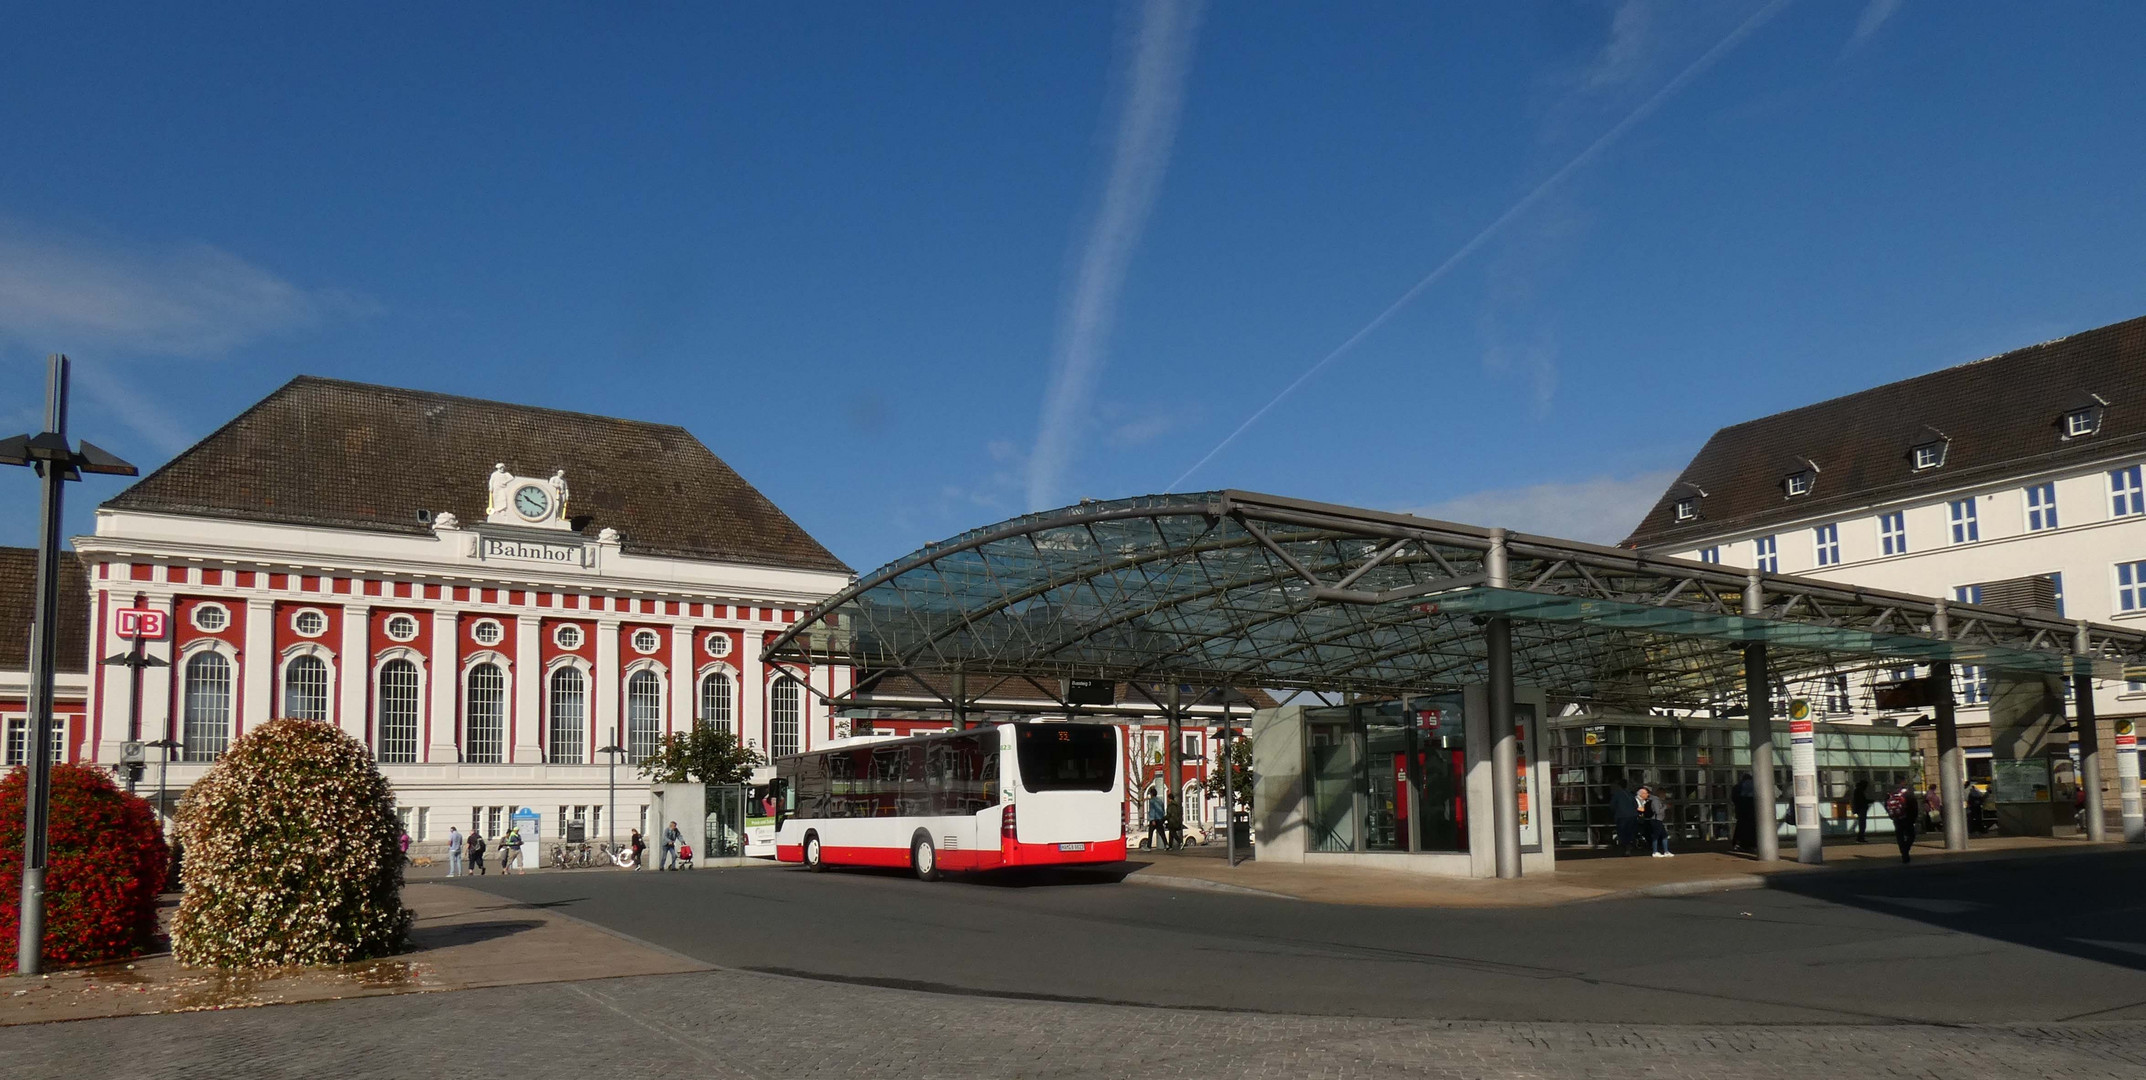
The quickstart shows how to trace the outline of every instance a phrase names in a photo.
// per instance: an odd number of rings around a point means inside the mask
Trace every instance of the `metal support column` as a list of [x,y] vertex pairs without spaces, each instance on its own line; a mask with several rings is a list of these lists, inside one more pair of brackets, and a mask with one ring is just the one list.
[[[1778,828],[1773,742],[1771,688],[1767,659],[1767,646],[1763,641],[1744,645],[1748,740],[1750,745],[1750,773],[1754,788],[1753,804],[1755,853],[1759,861],[1777,861],[1779,857]],[[1744,615],[1760,617],[1764,609],[1760,574],[1754,570],[1748,576],[1743,601]]]
[[966,683],[964,672],[958,669],[951,673],[949,686],[952,703],[952,720],[954,730],[968,730]]
[[[1485,627],[1488,676],[1487,696],[1489,729],[1492,737],[1491,758],[1496,877],[1511,879],[1521,877],[1520,836],[1518,805],[1518,748],[1514,717],[1514,692],[1510,618],[1491,617]],[[1504,529],[1492,528],[1485,563],[1486,584],[1495,589],[1508,586],[1507,534]]]
[[[2085,831],[2090,842],[2100,843],[2106,840],[2105,810],[2103,805],[2102,758],[2091,673],[2082,658],[2077,674],[2072,675],[2074,735],[2079,751],[2081,784],[2084,796]],[[2091,653],[2091,647],[2087,621],[2079,620],[2075,638],[2075,649],[2083,658]]]
[[[1167,741],[1164,777],[1168,786],[1165,795],[1165,810],[1174,805],[1177,809],[1177,821],[1183,823],[1185,810],[1182,799],[1183,777],[1183,757],[1181,685],[1173,681],[1168,685],[1165,696]],[[1182,835],[1168,827],[1166,818],[1165,845],[1169,845],[1173,836]]]
[[[1946,851],[1967,850],[1969,831],[1966,816],[1966,773],[1964,752],[1959,744],[1951,662],[1947,660],[1933,663],[1930,677],[1935,686],[1933,713],[1938,756],[1941,821]],[[1949,617],[1946,600],[1939,598],[1935,603],[1931,633],[1942,640],[1949,640]]]

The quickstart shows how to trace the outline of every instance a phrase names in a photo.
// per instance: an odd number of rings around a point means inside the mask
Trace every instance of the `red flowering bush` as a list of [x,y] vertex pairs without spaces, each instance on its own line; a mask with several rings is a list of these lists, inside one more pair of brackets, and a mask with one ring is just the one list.
[[[51,769],[44,926],[44,961],[54,967],[76,966],[136,956],[153,946],[157,923],[156,903],[168,863],[167,849],[149,802],[121,791],[105,770],[77,764],[54,764]],[[0,941],[6,945],[0,971],[14,971],[18,945],[28,769],[17,766],[0,779]]]
[[184,893],[172,926],[173,954],[187,966],[236,967],[338,963],[389,954],[404,948],[413,914],[400,903],[403,865],[392,789],[360,742],[330,725],[309,721],[276,718],[240,738],[187,793],[177,814],[184,861]]

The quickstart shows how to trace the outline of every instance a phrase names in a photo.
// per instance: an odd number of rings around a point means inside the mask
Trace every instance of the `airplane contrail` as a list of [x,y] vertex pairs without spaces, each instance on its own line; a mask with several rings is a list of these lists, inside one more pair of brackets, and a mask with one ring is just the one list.
[[1581,168],[1785,6],[1790,0],[1771,0],[1548,178],[1535,187],[1365,325],[1295,379],[1163,490],[1172,492],[1211,461],[1286,398],[1382,326],[1576,170]]
[[1109,171],[1097,214],[1089,230],[1063,310],[1054,351],[1054,371],[1044,399],[1035,446],[1028,463],[1028,501],[1030,510],[1056,505],[1056,486],[1071,453],[1076,428],[1093,393],[1129,260],[1147,220],[1171,154],[1200,7],[1198,0],[1147,0],[1133,40]]

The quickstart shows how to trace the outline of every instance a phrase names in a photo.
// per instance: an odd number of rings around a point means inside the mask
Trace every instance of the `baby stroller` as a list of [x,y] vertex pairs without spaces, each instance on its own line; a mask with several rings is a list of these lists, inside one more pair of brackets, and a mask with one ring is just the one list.
[[685,870],[693,869],[694,851],[690,844],[681,843],[677,849],[675,865],[676,869]]

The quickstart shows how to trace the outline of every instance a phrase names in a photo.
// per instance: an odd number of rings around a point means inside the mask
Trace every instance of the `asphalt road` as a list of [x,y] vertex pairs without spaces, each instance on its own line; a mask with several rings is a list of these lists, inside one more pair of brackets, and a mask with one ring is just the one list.
[[1679,899],[1644,899],[1518,910],[1373,909],[1124,884],[1109,873],[922,883],[892,872],[829,872],[753,868],[673,873],[580,872],[472,879],[465,884],[539,904],[725,968],[850,984],[1001,998],[1285,1014],[1474,1021],[1660,1024],[1995,1024],[2146,1021],[2146,852],[2113,852],[1790,876],[1773,888]]

